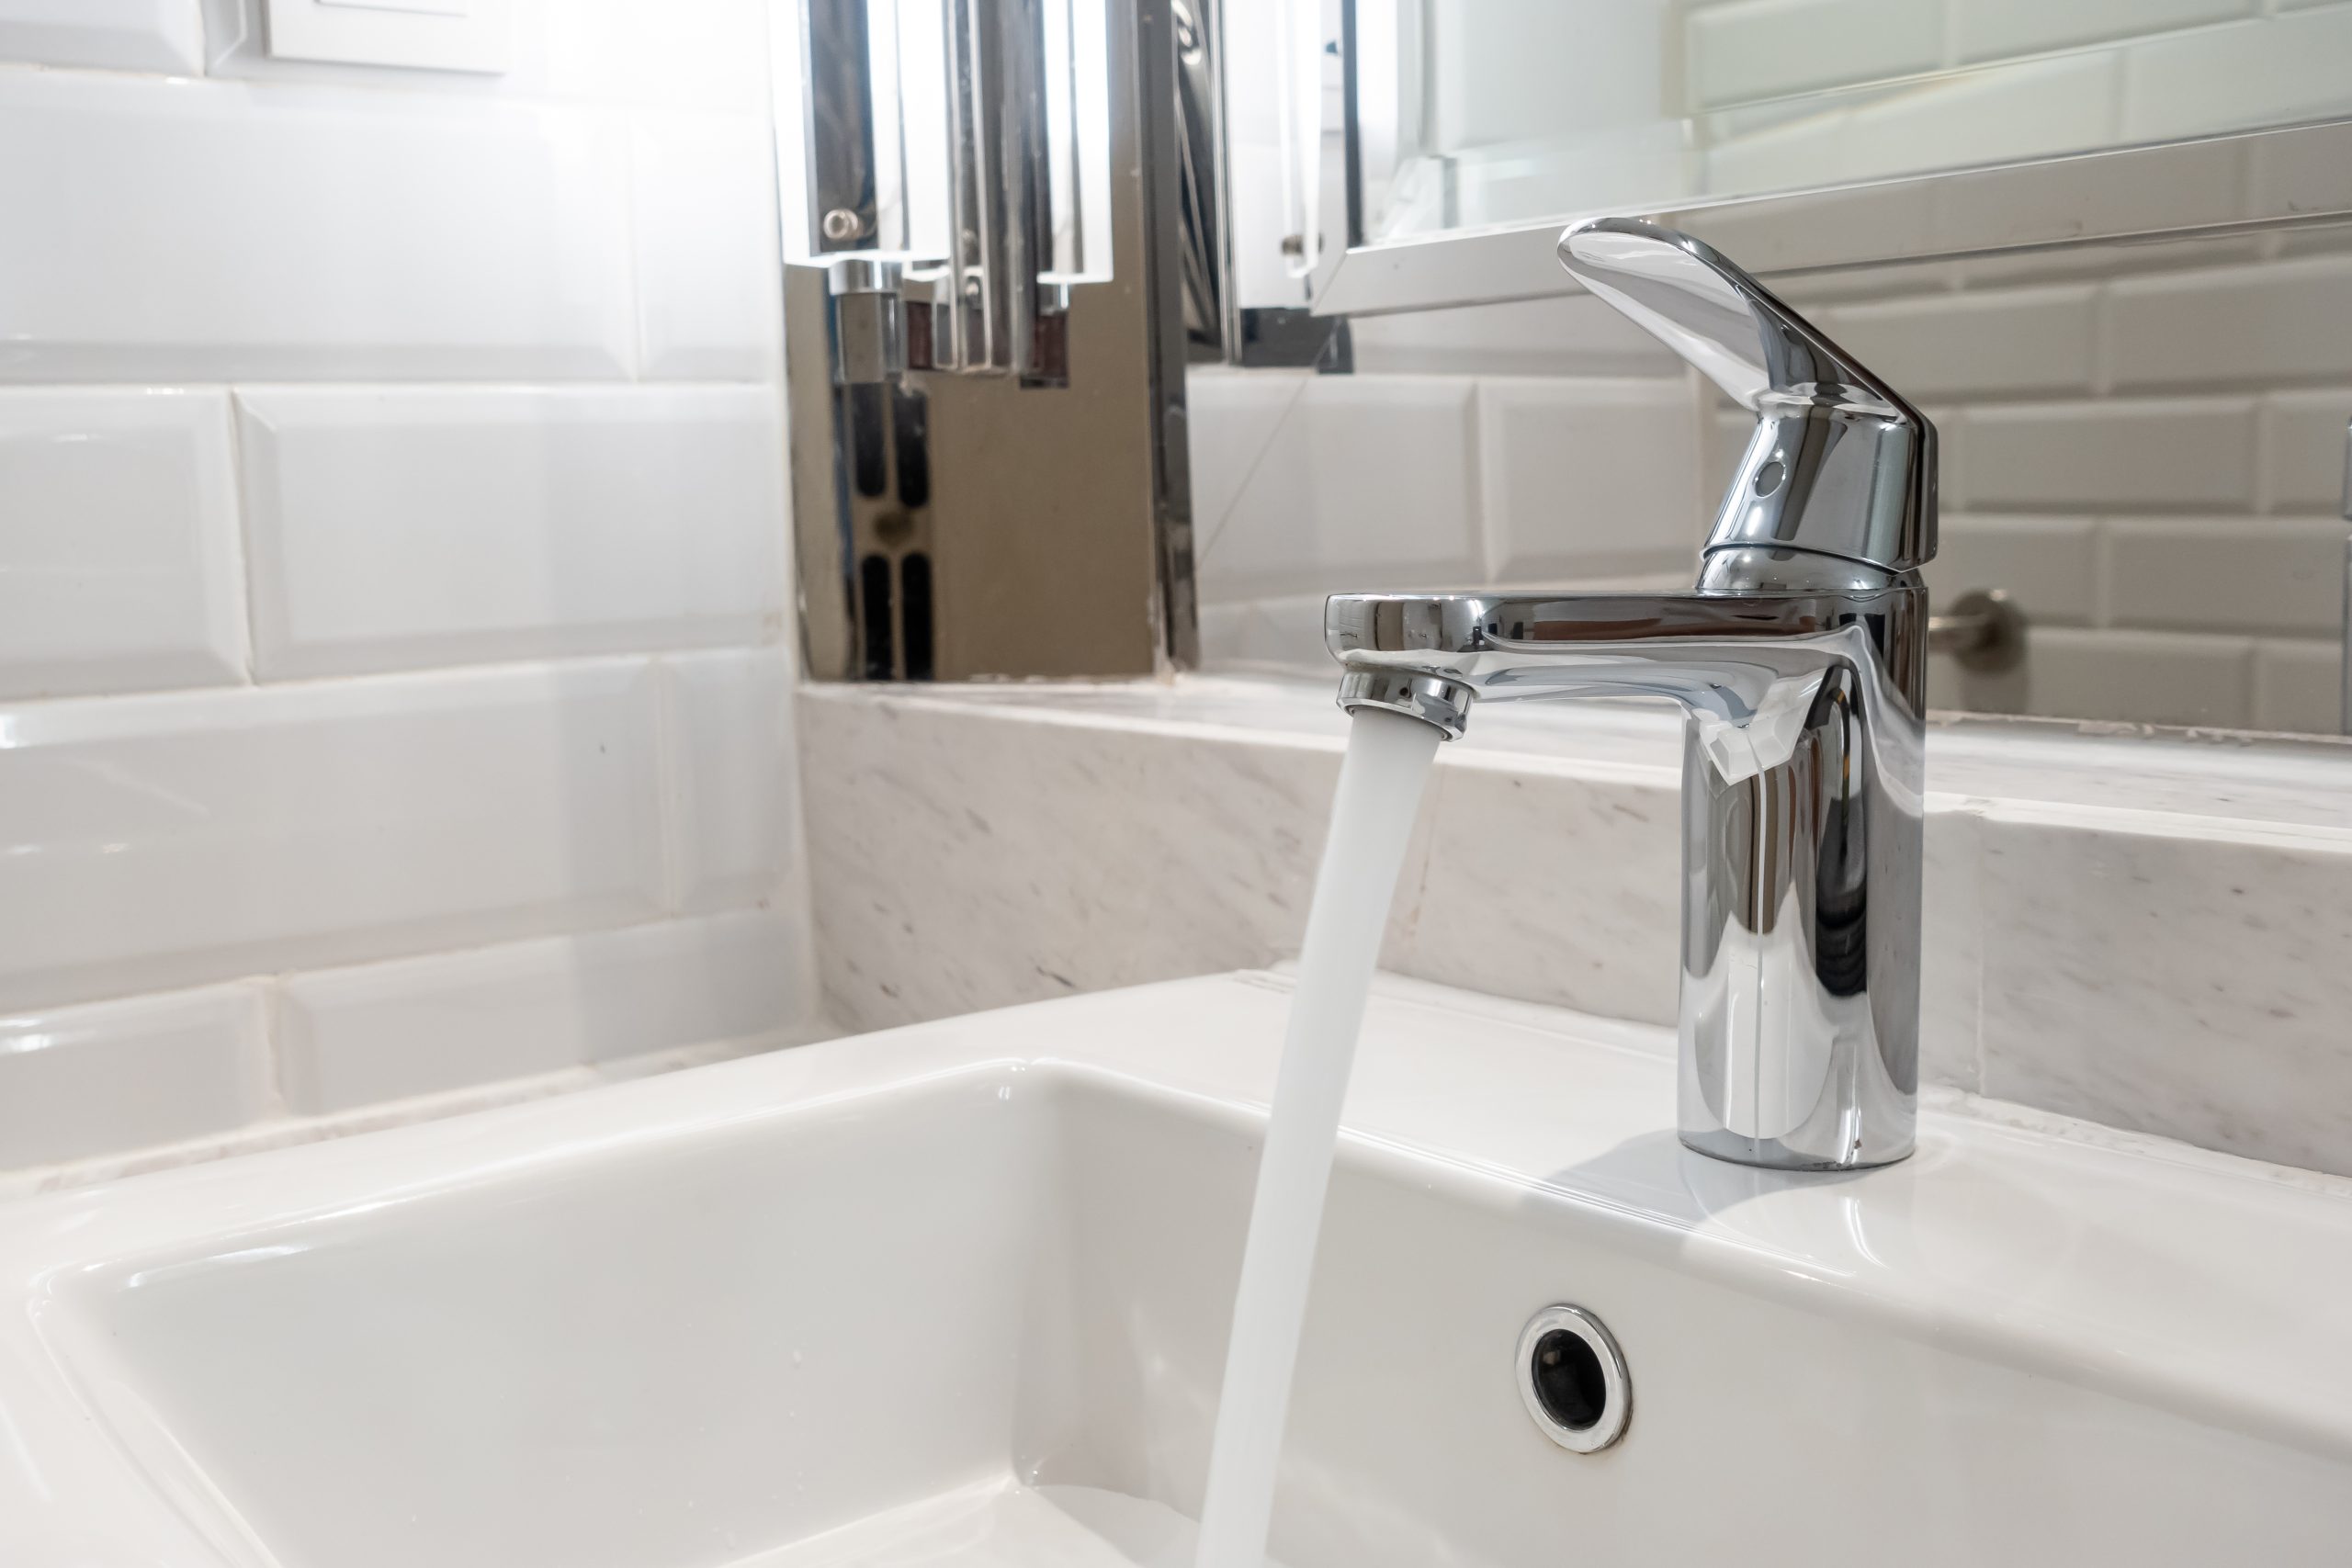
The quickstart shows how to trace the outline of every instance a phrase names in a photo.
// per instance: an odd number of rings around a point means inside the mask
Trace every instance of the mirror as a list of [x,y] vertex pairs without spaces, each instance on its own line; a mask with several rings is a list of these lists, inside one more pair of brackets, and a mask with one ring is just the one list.
[[1357,0],[1354,46],[1363,243],[1612,210],[1653,210],[2326,120],[2352,115],[2352,6],[2243,0]]
[[2026,618],[2024,658],[1970,661],[1953,646],[1933,660],[1929,701],[1940,711],[2329,736],[2346,732],[2347,427],[2352,410],[2352,4],[2260,5],[2249,0],[1356,0],[1353,156],[1360,230],[1316,303],[1350,318],[1356,376],[1203,375],[1192,381],[1204,659],[1211,668],[1317,668],[1320,593],[1342,589],[1689,583],[1699,539],[1752,419],[1561,272],[1550,253],[1566,217],[1598,210],[1654,213],[1720,247],[1935,421],[1942,439],[1941,551],[1925,573],[1940,608],[1996,592]]

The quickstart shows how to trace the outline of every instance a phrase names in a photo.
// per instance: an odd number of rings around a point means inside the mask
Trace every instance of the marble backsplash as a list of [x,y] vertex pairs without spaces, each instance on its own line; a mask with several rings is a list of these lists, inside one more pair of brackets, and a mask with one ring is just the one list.
[[[1923,966],[1923,1077],[1931,1082],[2282,1165],[2352,1172],[2352,750],[2258,750],[2135,738],[1938,729],[1931,735]],[[803,687],[798,702],[815,919],[826,1001],[838,1024],[859,1031],[1085,990],[1274,963],[1296,951],[1345,734],[1325,687],[1195,678],[1137,686],[938,689]],[[1610,1017],[1670,1024],[1676,1012],[1679,744],[1668,716],[1555,709],[1488,718],[1441,754],[1387,935],[1384,966],[1419,978]]]

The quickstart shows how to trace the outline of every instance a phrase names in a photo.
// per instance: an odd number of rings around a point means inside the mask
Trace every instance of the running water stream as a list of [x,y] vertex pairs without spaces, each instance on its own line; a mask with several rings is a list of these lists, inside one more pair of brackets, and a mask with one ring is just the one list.
[[1440,732],[1430,724],[1375,709],[1363,709],[1354,717],[1308,921],[1258,1179],[1214,1438],[1194,1568],[1261,1568],[1264,1558],[1291,1386],[1344,1096],[1380,943]]

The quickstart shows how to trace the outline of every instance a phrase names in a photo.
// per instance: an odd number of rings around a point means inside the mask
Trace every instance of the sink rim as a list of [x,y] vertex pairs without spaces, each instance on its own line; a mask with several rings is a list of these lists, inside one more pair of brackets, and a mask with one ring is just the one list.
[[[2352,1295],[2352,1196],[2224,1157],[2060,1135],[1946,1104],[1923,1111],[1921,1155],[1898,1166],[1842,1178],[1774,1173],[1708,1161],[1674,1143],[1671,1032],[1385,977],[1376,987],[1347,1110],[1344,1160],[1417,1179],[1471,1204],[1555,1204],[1603,1245],[1637,1250],[1722,1284],[2337,1460],[2352,1461],[2352,1336],[2329,1308]],[[1246,1126],[1262,1118],[1290,987],[1283,975],[1245,972],[1081,996],[834,1041],[465,1116],[0,1205],[0,1283],[20,1306],[0,1315],[0,1423],[26,1451],[88,1469],[88,1496],[119,1485],[128,1461],[88,1427],[54,1335],[85,1269],[331,1217],[356,1206],[453,1195],[585,1161],[955,1077],[1022,1072],[1179,1105],[1190,1114]],[[0,1499],[17,1485],[0,1464]]]

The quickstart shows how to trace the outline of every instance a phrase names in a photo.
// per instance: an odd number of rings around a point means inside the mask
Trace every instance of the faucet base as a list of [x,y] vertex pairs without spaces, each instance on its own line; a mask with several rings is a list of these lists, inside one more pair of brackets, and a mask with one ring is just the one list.
[[1775,1139],[1747,1137],[1721,1128],[1680,1130],[1678,1137],[1685,1148],[1721,1161],[1754,1168],[1793,1172],[1830,1172],[1864,1170],[1901,1163],[1914,1152],[1914,1145],[1906,1142],[1894,1150],[1866,1154],[1858,1150],[1849,1157],[1839,1159],[1826,1158],[1815,1153],[1791,1148]]

